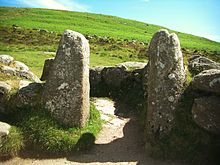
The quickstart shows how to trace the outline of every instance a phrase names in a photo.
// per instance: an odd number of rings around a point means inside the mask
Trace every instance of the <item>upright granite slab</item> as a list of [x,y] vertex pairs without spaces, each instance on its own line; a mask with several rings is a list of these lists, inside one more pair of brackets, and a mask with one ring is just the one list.
[[90,51],[88,42],[85,37],[81,34],[70,30],[66,30],[62,36],[59,45],[57,53],[52,66],[49,73],[45,86],[42,99],[46,109],[48,109],[52,116],[58,121],[62,124],[66,126],[76,126],[83,127],[85,124],[89,116],[89,57]]
[[166,30],[160,30],[154,34],[149,47],[149,63],[147,83],[148,96],[147,103],[147,112],[146,129],[147,137],[148,141],[159,139],[163,137],[169,133],[172,128],[174,124],[174,116],[180,95],[182,91],[184,80],[185,82],[185,71],[183,62],[183,58],[180,46],[179,40],[176,34],[171,34]]

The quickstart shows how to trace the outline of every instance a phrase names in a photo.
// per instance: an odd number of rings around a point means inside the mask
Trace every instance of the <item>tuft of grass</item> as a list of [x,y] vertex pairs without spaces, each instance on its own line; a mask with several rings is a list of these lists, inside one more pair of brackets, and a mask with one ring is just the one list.
[[[40,110],[25,111],[22,121],[18,122],[18,127],[20,127],[26,139],[25,143],[36,148],[46,152],[53,153],[68,153],[76,149],[79,150],[87,148],[93,144],[95,137],[101,129],[102,123],[99,112],[95,109],[94,105],[91,105],[90,112],[90,118],[86,126],[82,129],[78,128],[65,128],[61,126],[53,119],[50,116],[46,111]],[[90,136],[85,136],[89,134]]]
[[10,132],[8,136],[1,141],[0,142],[0,157],[9,156],[13,156],[17,155],[20,150],[24,147],[24,138],[22,133],[20,129],[14,126],[13,125],[10,129]]
[[191,84],[190,83],[192,82],[193,77],[192,73],[187,70],[186,75],[186,84],[187,86]]

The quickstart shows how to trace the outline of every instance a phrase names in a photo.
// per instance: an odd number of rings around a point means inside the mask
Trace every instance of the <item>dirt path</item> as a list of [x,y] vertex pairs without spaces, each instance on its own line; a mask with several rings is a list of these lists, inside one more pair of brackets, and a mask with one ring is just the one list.
[[72,156],[61,158],[52,158],[46,159],[42,158],[38,159],[28,158],[22,158],[18,157],[13,159],[9,161],[4,162],[3,164],[8,165],[63,165],[67,164],[76,165],[86,164],[95,165],[99,165],[103,164],[107,165],[111,165],[115,164],[120,165],[173,165],[179,165],[178,163],[172,162],[157,161],[150,158],[148,154],[144,150],[144,144],[142,140],[143,134],[143,130],[138,123],[135,118],[127,118],[119,117],[114,115],[115,109],[115,103],[108,99],[99,98],[95,98],[94,102],[98,110],[100,110],[102,119],[106,121],[106,124],[103,125],[103,128],[96,140],[93,148],[89,151],[85,153],[79,154]]

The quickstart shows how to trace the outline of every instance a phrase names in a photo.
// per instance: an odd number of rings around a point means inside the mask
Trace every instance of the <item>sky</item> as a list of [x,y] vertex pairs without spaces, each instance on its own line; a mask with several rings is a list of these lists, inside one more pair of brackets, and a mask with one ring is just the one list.
[[136,20],[169,28],[170,29],[195,35],[200,36],[216,41],[220,42],[220,0],[0,0],[0,6],[32,7],[41,8],[60,9],[62,10],[77,11],[95,13],[111,15]]

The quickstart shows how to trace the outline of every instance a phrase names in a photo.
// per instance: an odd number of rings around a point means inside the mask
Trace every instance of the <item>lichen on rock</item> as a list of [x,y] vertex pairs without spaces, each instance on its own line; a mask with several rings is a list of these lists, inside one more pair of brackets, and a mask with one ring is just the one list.
[[147,84],[147,91],[148,95],[147,102],[148,102],[146,126],[147,130],[147,138],[149,141],[161,138],[168,134],[174,125],[174,116],[178,102],[182,92],[183,88],[183,84],[185,81],[185,71],[183,63],[183,58],[180,46],[179,40],[176,34],[171,34],[166,30],[160,30],[154,34],[150,44],[148,52],[149,56],[148,76],[144,83]]
[[57,121],[66,126],[76,126],[83,127],[86,123],[89,116],[89,52],[89,46],[88,42],[85,37],[81,34],[70,30],[66,30],[63,34],[61,39],[55,59],[48,62],[51,65],[48,65],[49,71],[44,71],[47,75],[45,87],[43,93],[42,101],[45,107]]

